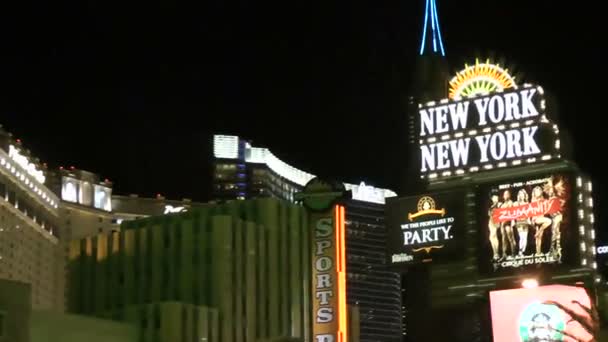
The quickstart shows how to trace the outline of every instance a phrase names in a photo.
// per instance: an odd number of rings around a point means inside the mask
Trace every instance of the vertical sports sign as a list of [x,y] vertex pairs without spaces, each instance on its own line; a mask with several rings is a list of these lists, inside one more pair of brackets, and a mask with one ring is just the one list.
[[311,228],[312,246],[313,250],[311,254],[313,303],[312,307],[313,337],[313,342],[347,342],[347,329],[346,278],[345,227],[345,207],[335,203],[343,197],[346,192],[343,185],[320,181],[315,178],[306,185],[302,193],[297,194],[297,199],[302,200],[309,213]]

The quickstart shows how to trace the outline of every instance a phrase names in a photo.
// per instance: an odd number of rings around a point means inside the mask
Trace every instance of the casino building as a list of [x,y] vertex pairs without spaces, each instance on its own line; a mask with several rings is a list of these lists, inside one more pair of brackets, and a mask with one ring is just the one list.
[[17,139],[0,127],[0,278],[29,284],[31,288],[31,304],[34,309],[63,311],[64,306],[64,261],[60,246],[59,198],[47,187],[45,165],[31,155]]
[[[511,74],[509,69],[487,60],[475,60],[452,77],[447,76],[447,62],[441,35],[436,0],[427,0],[417,73],[419,86],[414,85],[409,110],[410,154],[417,170],[407,172],[407,177],[419,175],[419,181],[409,184],[402,195],[405,197],[387,200],[388,263],[403,274],[405,325],[409,340],[469,340],[494,334],[494,341],[513,341],[505,337],[516,332],[499,333],[495,325],[534,311],[553,320],[562,316],[557,306],[527,305],[524,314],[494,311],[496,305],[491,298],[501,298],[504,290],[530,288],[537,292],[536,299],[548,294],[556,294],[555,285],[582,287],[596,306],[596,286],[600,279],[597,272],[592,183],[568,153],[567,134],[561,130],[549,91],[538,85],[526,84]],[[519,333],[530,336],[531,332],[523,322]],[[441,330],[435,328],[441,322]]]
[[[360,337],[362,342],[389,341],[401,341],[401,287],[399,274],[386,270],[385,255],[386,233],[384,221],[384,204],[386,198],[396,196],[394,192],[369,186],[364,183],[358,184],[344,184],[346,189],[351,191],[351,198],[345,202],[346,211],[347,295],[348,304],[358,307],[360,318]],[[215,135],[213,139],[214,160],[213,164],[214,172],[213,187],[214,199],[218,201],[240,200],[264,197],[277,198],[293,202],[296,194],[315,176],[292,166],[279,159],[267,148],[255,147],[248,141],[237,136]]]

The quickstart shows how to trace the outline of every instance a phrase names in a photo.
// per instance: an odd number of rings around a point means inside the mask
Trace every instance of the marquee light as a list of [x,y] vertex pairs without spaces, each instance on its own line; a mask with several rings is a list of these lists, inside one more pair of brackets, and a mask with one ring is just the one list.
[[559,151],[560,144],[557,126],[547,120],[542,106],[544,90],[540,86],[526,85],[520,88],[516,88],[471,98],[435,101],[419,106],[420,124],[419,128],[421,163],[420,167],[423,177],[432,179],[454,175],[456,170],[465,168],[472,172],[487,170],[525,163],[530,164],[560,158]]
[[479,59],[476,59],[475,65],[470,66],[465,63],[465,68],[456,74],[449,83],[449,95],[450,99],[457,99],[469,97],[477,95],[486,94],[512,88],[517,88],[514,77],[509,74],[508,69],[504,69],[498,64],[492,64],[489,59],[480,63]]

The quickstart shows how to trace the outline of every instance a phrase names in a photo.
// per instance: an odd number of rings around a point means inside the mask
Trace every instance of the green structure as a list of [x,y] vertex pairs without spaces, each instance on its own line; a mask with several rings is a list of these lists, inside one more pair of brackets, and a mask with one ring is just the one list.
[[191,210],[187,212],[148,218],[124,223],[120,232],[99,235],[71,243],[69,256],[68,307],[70,312],[135,323],[141,333],[141,341],[167,342],[180,341],[205,341],[210,342],[257,341],[282,337],[296,337],[308,342],[311,338],[310,243],[306,212],[302,207],[272,199],[245,200]]
[[48,311],[32,311],[29,330],[31,342],[47,342],[51,341],[66,342],[138,342],[138,332],[135,326],[130,324],[95,318],[76,315],[64,314]]

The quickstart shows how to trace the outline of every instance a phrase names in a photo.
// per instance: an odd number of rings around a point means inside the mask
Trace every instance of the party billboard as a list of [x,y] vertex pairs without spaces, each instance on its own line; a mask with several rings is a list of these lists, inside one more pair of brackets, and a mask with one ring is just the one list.
[[462,251],[465,224],[464,219],[465,199],[464,192],[455,191],[451,192],[435,193],[409,197],[388,199],[386,210],[388,237],[387,241],[388,249],[388,265],[396,266],[422,262],[436,261],[442,259],[446,260]]
[[574,264],[579,261],[578,254],[578,236],[575,222],[573,194],[573,177],[567,173],[553,173],[479,186],[478,200],[482,203],[479,214],[481,231],[480,266],[481,270],[491,272],[510,269],[518,269],[548,265]]
[[528,289],[517,289],[496,291],[490,292],[490,301],[492,320],[493,342],[559,342],[591,341],[593,337],[590,332],[582,324],[596,324],[589,312],[591,308],[591,301],[584,288],[564,285],[551,285]]

